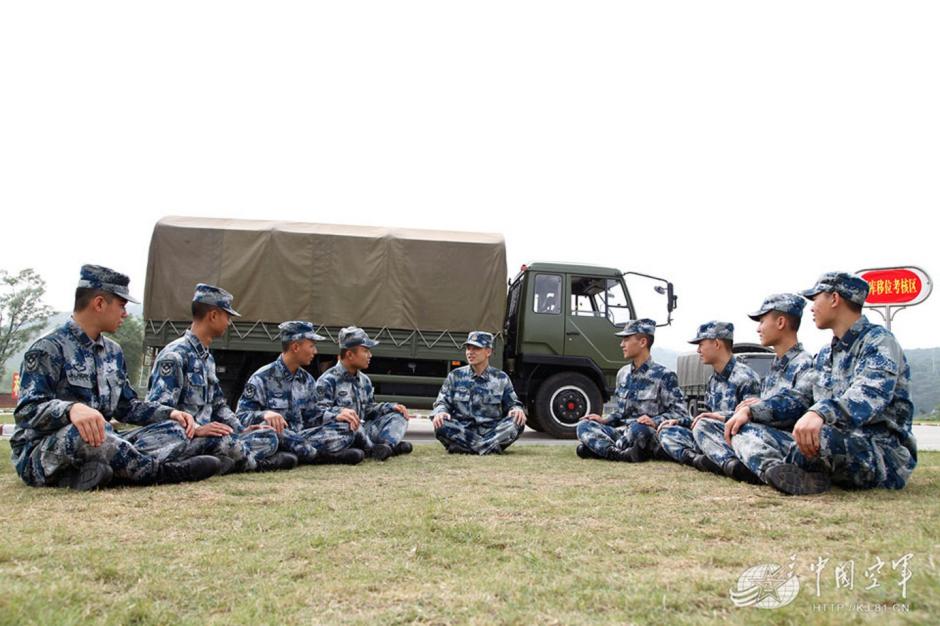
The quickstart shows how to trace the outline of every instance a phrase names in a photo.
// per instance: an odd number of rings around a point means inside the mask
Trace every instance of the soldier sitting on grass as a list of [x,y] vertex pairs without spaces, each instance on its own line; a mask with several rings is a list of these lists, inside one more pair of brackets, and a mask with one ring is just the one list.
[[692,431],[700,420],[707,419],[723,422],[731,417],[736,407],[746,398],[758,395],[760,390],[760,378],[750,367],[736,360],[733,354],[733,323],[710,321],[700,326],[695,337],[690,343],[696,344],[702,363],[712,366],[714,371],[706,384],[705,403],[707,410],[691,420],[687,417],[677,420],[666,420],[659,425],[659,442],[669,457],[679,463],[693,466],[703,471],[708,471],[702,463],[704,456],[693,437]]
[[201,283],[196,286],[192,305],[193,323],[183,336],[164,347],[157,356],[151,377],[148,399],[185,410],[193,415],[198,425],[193,438],[183,451],[183,458],[206,454],[216,456],[223,464],[222,474],[232,471],[269,471],[294,468],[298,458],[286,452],[277,452],[278,442],[277,433],[265,425],[243,426],[226,403],[216,372],[215,360],[208,348],[212,341],[224,335],[230,323],[231,317],[240,315],[232,308],[232,295],[221,288]]
[[355,414],[349,409],[342,410],[333,421],[324,421],[324,412],[318,405],[315,379],[304,367],[309,366],[317,353],[316,342],[326,339],[317,334],[312,323],[304,321],[288,321],[279,325],[282,352],[278,359],[255,372],[247,382],[237,406],[236,414],[244,425],[267,424],[278,434],[279,449],[295,455],[301,463],[331,463],[358,464],[364,457],[364,451],[351,447],[356,437],[350,423],[356,422]]
[[458,453],[482,455],[503,452],[520,436],[525,427],[526,417],[508,375],[504,372],[489,365],[494,337],[491,333],[480,331],[470,332],[464,344],[468,365],[452,370],[448,375],[436,399],[432,413],[432,423],[437,438],[444,446],[448,453]]
[[799,343],[797,333],[800,327],[805,300],[796,294],[777,294],[767,297],[757,312],[748,315],[758,323],[758,333],[762,345],[772,347],[776,354],[769,373],[762,382],[760,398],[747,398],[739,404],[731,418],[723,423],[719,420],[701,419],[693,430],[693,437],[705,456],[699,463],[714,473],[754,484],[762,484],[757,475],[738,459],[731,445],[732,437],[751,420],[789,431],[811,403],[813,379],[813,358]]
[[372,357],[371,349],[380,343],[373,340],[360,328],[353,326],[341,329],[339,335],[340,361],[318,378],[316,388],[325,422],[339,420],[341,415],[350,417],[349,424],[356,432],[356,441],[354,445],[376,460],[383,461],[394,455],[409,454],[412,450],[412,445],[403,439],[407,429],[407,421],[412,418],[405,405],[374,401],[373,386],[368,376],[361,371],[368,368]]
[[[216,458],[201,456],[180,463],[175,460],[194,432],[192,415],[161,403],[140,401],[128,381],[122,348],[102,333],[116,332],[127,315],[126,304],[134,301],[128,291],[129,277],[102,266],[86,265],[82,267],[72,317],[52,333],[38,340],[27,349],[22,366],[20,398],[14,413],[16,425],[11,441],[13,465],[21,479],[29,486],[59,486],[84,491],[106,486],[115,478],[131,484],[173,483],[206,479],[219,471],[220,465]],[[142,427],[117,435],[108,420],[116,418]]]
[[624,358],[630,362],[622,371],[616,392],[617,408],[605,417],[595,414],[586,415],[577,425],[577,436],[581,443],[576,452],[580,458],[598,458],[616,461],[639,462],[648,460],[656,455],[659,448],[656,432],[657,426],[667,420],[679,420],[687,418],[688,414],[676,374],[653,361],[650,354],[656,327],[655,321],[650,319],[628,321],[622,332],[615,334],[620,337]]
[[912,433],[913,406],[910,397],[910,370],[905,356],[894,335],[882,326],[870,323],[861,312],[869,291],[868,283],[858,276],[843,272],[830,272],[822,275],[813,287],[801,293],[812,302],[813,320],[818,328],[832,330],[833,340],[816,355],[812,406],[795,424],[791,433],[762,424],[747,423],[732,440],[735,453],[767,483],[786,494],[803,495],[824,492],[834,483],[845,488],[860,489],[879,487],[897,489],[904,487],[917,463],[916,443]]

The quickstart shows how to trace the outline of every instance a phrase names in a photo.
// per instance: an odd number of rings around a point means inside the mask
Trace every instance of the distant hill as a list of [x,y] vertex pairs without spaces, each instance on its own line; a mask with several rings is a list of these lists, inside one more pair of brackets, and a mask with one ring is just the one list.
[[931,348],[927,349],[914,349],[905,351],[911,370],[911,388],[912,400],[915,406],[915,414],[920,415],[929,414],[940,407],[940,348]]

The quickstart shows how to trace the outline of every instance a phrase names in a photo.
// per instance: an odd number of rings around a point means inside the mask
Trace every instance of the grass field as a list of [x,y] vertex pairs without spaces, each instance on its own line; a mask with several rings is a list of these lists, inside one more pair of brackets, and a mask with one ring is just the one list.
[[[634,465],[579,460],[568,446],[517,446],[499,457],[448,456],[436,445],[418,445],[412,456],[354,467],[307,467],[281,474],[227,476],[198,484],[79,493],[23,487],[7,462],[1,464],[0,623],[64,624],[86,622],[118,624],[233,623],[471,623],[475,624],[690,623],[935,623],[940,612],[940,453],[926,453],[905,491],[834,492],[799,500],[662,462]],[[745,570],[764,563],[787,564],[792,554],[801,585],[798,597],[786,607],[770,610],[735,607],[728,596]],[[836,563],[855,563],[854,590],[835,587]],[[900,575],[891,562],[912,552],[906,599],[901,598]],[[878,557],[886,563],[873,590],[863,573]],[[810,564],[830,558],[821,576],[819,597]],[[1,443],[0,455],[9,456],[8,442]]]

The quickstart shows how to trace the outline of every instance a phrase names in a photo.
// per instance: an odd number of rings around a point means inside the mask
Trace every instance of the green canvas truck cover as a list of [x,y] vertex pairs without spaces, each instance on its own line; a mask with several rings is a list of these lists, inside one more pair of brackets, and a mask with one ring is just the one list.
[[235,294],[234,305],[244,321],[278,322],[300,318],[324,325],[435,331],[501,330],[505,310],[507,274],[504,238],[499,234],[408,229],[274,221],[178,217],[166,217],[155,224],[150,247],[144,299],[144,317],[148,320],[191,320],[190,305],[195,285],[200,282],[217,285]]

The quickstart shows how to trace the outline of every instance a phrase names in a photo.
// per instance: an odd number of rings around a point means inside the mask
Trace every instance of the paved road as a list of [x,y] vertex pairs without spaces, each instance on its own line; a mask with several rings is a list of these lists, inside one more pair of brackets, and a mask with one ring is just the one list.
[[[928,451],[940,451],[940,425],[931,425],[927,426],[915,425],[913,430],[918,442],[918,449]],[[414,442],[436,441],[433,435],[433,429],[429,420],[422,418],[416,418],[410,422],[407,439]],[[527,428],[521,438],[517,441],[516,445],[524,444],[543,445],[573,445],[575,440],[560,440],[552,438],[542,433]]]

